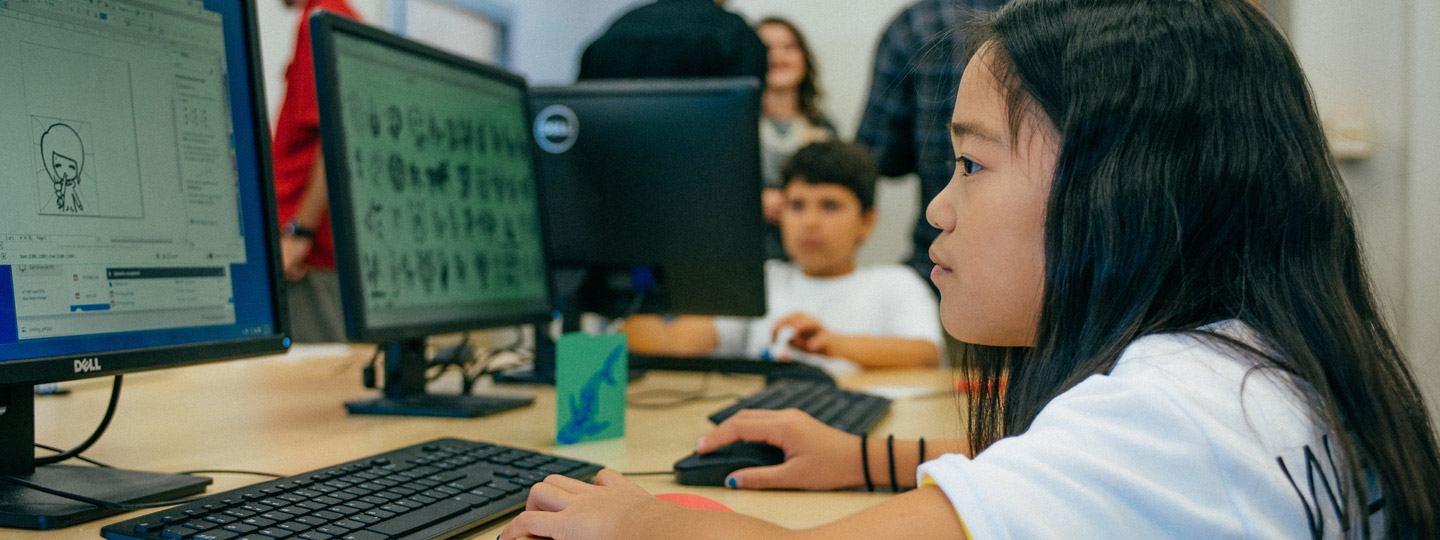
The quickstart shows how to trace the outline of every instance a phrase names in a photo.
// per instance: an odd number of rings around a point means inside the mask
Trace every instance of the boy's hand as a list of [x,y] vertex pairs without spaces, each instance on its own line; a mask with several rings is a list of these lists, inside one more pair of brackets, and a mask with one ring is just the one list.
[[806,352],[824,355],[828,355],[835,337],[819,321],[803,313],[797,312],[786,316],[776,323],[772,331],[772,342],[782,328],[788,327],[794,329],[795,335],[790,341],[790,345]]
[[762,206],[765,221],[770,224],[778,225],[785,203],[785,196],[783,190],[775,188],[765,188],[762,192]]

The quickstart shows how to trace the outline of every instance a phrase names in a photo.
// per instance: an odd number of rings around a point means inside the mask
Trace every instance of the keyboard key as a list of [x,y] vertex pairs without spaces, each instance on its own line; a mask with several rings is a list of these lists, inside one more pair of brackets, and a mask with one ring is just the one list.
[[192,540],[231,540],[238,537],[240,534],[220,529],[211,530],[199,533],[194,536]]
[[412,509],[408,507],[390,504],[381,506],[374,511],[382,511],[397,514],[405,513],[411,511]]
[[221,526],[238,521],[238,518],[221,514],[216,514],[205,517],[204,520],[208,522],[213,523],[218,526]]
[[352,530],[365,528],[365,524],[360,522],[348,519],[342,519],[331,524],[334,526],[341,527]]
[[[472,508],[481,506],[489,502],[491,499],[466,493],[462,493],[454,496],[450,500],[462,503]],[[375,512],[380,512],[380,510],[376,510]]]
[[489,487],[480,487],[467,492],[471,495],[486,499],[487,501],[500,499],[508,495],[507,492],[497,489]]
[[325,511],[328,512],[338,513],[345,516],[360,512],[360,510],[342,505],[337,506],[333,506],[326,509]]
[[257,530],[260,528],[243,523],[233,523],[224,527],[224,530],[226,530],[240,534],[246,534]]
[[278,522],[261,517],[254,517],[242,521],[243,524],[249,525],[258,528],[262,528],[269,527]]
[[356,531],[356,532],[343,537],[343,540],[386,540],[390,537],[385,535],[368,531]]
[[485,487],[501,491],[507,494],[513,494],[519,492],[527,487],[508,481],[501,481],[497,480],[486,485]]
[[157,521],[150,522],[137,523],[134,529],[137,533],[145,534],[155,532],[163,529],[165,525]]
[[305,531],[314,528],[309,525],[295,521],[283,523],[277,525],[276,528],[282,529],[296,533]]
[[469,510],[469,506],[458,502],[450,501],[440,501],[423,509],[402,515],[397,518],[378,523],[366,528],[368,530],[391,536],[398,536],[431,524],[460,514]]
[[399,514],[387,511],[379,509],[374,509],[364,513],[364,515],[371,516],[377,518],[381,520],[389,519]]
[[362,513],[351,516],[349,519],[367,524],[368,525],[376,523],[384,520],[384,518]]

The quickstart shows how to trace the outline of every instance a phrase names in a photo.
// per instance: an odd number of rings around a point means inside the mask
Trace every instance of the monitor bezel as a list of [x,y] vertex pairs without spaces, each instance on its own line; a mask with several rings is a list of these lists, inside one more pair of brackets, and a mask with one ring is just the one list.
[[275,334],[267,336],[211,341],[0,361],[0,385],[9,386],[67,381],[202,364],[256,356],[285,353],[290,343],[289,312],[283,285],[285,280],[279,245],[279,229],[274,192],[275,188],[267,106],[265,95],[256,0],[237,0],[241,5],[242,34],[245,41],[252,107],[251,123],[254,129],[260,196],[270,271],[270,283]]
[[[342,151],[349,147],[340,118],[341,99],[334,37],[338,34],[344,34],[461,69],[472,71],[519,90],[523,101],[523,125],[528,126],[532,116],[529,88],[522,76],[496,67],[465,58],[329,12],[318,10],[310,17],[315,63],[316,93],[320,106],[320,129],[329,136],[323,146],[332,223],[351,223],[354,212],[348,182],[335,180],[350,177],[349,162]],[[447,321],[372,327],[364,311],[363,281],[359,273],[357,237],[350,227],[333,227],[333,234],[347,338],[355,342],[380,343],[448,333],[550,321],[554,308],[553,268],[548,259],[550,240],[545,218],[546,202],[534,140],[526,136],[530,151],[535,199],[539,212],[541,239],[547,259],[544,265],[545,296],[542,301],[506,314],[478,316]]]

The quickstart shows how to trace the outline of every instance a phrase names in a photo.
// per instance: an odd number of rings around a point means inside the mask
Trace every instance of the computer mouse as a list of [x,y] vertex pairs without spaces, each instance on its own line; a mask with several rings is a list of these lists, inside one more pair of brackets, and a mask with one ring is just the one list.
[[718,449],[708,454],[693,454],[677,462],[674,467],[678,483],[683,485],[706,486],[723,486],[726,478],[731,472],[743,468],[776,465],[784,462],[784,454],[781,449],[770,444],[754,442],[736,442]]

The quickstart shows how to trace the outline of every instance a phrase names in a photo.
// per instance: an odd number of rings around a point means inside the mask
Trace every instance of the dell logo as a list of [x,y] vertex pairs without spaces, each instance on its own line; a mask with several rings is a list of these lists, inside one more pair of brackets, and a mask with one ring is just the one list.
[[74,360],[74,369],[75,373],[84,373],[100,371],[102,368],[99,362],[99,358],[93,357]]
[[579,131],[578,120],[573,110],[563,104],[554,104],[543,109],[536,118],[534,126],[534,135],[538,145],[547,152],[554,154],[560,154],[569,150],[575,143]]

